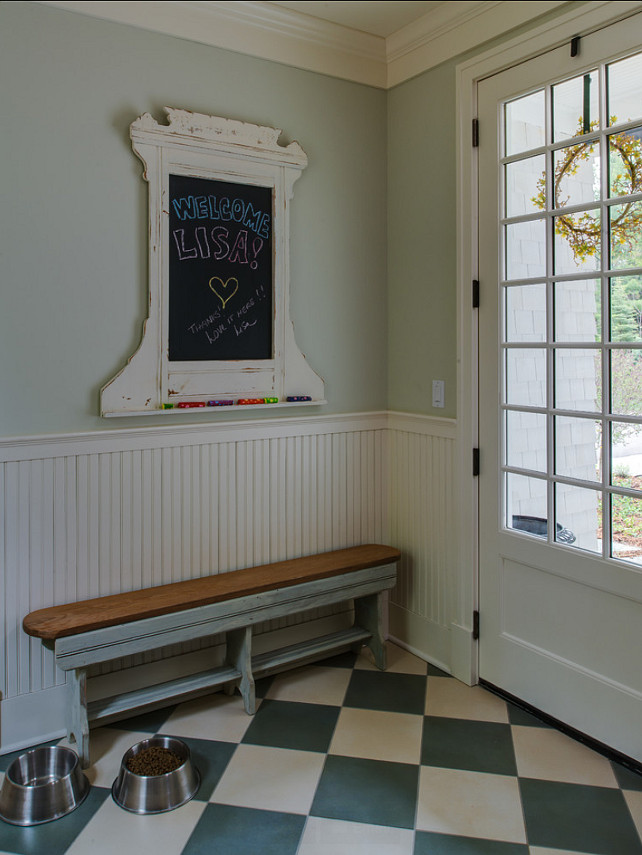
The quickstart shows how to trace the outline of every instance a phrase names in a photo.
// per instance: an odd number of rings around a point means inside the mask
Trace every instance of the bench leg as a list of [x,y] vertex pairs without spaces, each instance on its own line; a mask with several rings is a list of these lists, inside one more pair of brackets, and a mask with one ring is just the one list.
[[81,768],[85,769],[90,766],[89,747],[89,726],[87,712],[87,683],[86,668],[70,670],[68,680],[70,695],[70,712],[68,732],[68,741],[76,746],[76,750],[80,758]]
[[355,624],[371,633],[371,638],[366,644],[372,651],[376,666],[382,670],[386,670],[386,653],[385,640],[383,636],[383,592],[359,598],[354,600],[355,616]]
[[244,701],[245,710],[250,715],[254,715],[256,708],[255,685],[251,667],[252,652],[251,648],[252,636],[251,627],[227,631],[227,662],[238,670],[241,674],[239,689]]

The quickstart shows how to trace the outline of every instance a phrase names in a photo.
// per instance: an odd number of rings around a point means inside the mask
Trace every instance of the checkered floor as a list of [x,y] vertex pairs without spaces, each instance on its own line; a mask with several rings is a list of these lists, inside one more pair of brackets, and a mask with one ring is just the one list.
[[[245,715],[240,698],[217,694],[91,731],[90,796],[75,812],[57,821],[25,829],[0,823],[0,852],[34,855],[102,855],[108,853],[147,855],[438,855],[549,855],[567,853],[642,854],[642,778],[593,752],[481,688],[469,688],[397,647],[389,646],[389,671],[377,672],[367,655],[348,654],[265,680],[258,685],[260,704],[254,718]],[[109,792],[126,748],[154,733],[178,736],[188,743],[202,780],[195,799],[173,812],[148,816],[129,814],[114,803]],[[5,770],[14,756],[0,757],[0,770]]]

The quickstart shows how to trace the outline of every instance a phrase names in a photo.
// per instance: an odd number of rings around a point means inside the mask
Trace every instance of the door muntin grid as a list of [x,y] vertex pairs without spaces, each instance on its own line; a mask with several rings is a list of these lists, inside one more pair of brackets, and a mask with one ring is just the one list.
[[642,451],[642,54],[634,54],[511,99],[502,104],[500,269],[502,273],[501,328],[503,523],[512,533],[599,555],[606,559],[642,564],[642,470],[626,474],[621,454],[629,449]]

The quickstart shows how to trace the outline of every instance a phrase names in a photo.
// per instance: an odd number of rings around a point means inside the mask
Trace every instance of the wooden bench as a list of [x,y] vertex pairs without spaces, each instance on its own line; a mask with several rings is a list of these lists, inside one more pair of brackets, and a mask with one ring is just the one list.
[[[83,768],[89,766],[89,722],[112,720],[132,710],[153,709],[172,697],[184,699],[223,686],[231,693],[238,686],[248,715],[256,711],[254,676],[263,676],[366,643],[371,649],[378,668],[385,669],[386,664],[382,620],[383,592],[394,587],[399,551],[389,546],[370,544],[165,585],[37,610],[24,617],[23,630],[54,650],[56,664],[69,674],[70,701],[67,726],[69,741],[77,745]],[[208,671],[87,703],[87,668],[92,665],[170,645],[220,634],[225,638],[225,664]],[[259,622],[354,599],[354,624],[348,629],[258,655],[252,654],[252,627]]]

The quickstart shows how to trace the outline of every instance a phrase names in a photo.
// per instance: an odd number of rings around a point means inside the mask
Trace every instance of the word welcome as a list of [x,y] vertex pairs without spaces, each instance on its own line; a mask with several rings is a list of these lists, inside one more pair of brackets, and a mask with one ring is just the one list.
[[240,198],[218,197],[213,195],[205,196],[190,196],[180,197],[172,200],[175,213],[179,220],[207,219],[228,221],[232,220],[243,225],[265,239],[269,238],[271,215],[267,212],[256,210],[252,204]]
[[227,260],[232,263],[247,264],[255,271],[258,267],[258,262],[257,258],[264,244],[262,237],[255,237],[250,240],[247,230],[243,229],[231,237],[228,229],[221,226],[213,227],[209,235],[206,227],[200,226],[191,230],[175,229],[172,233],[178,252],[178,260],[182,262],[191,259],[204,259]]

